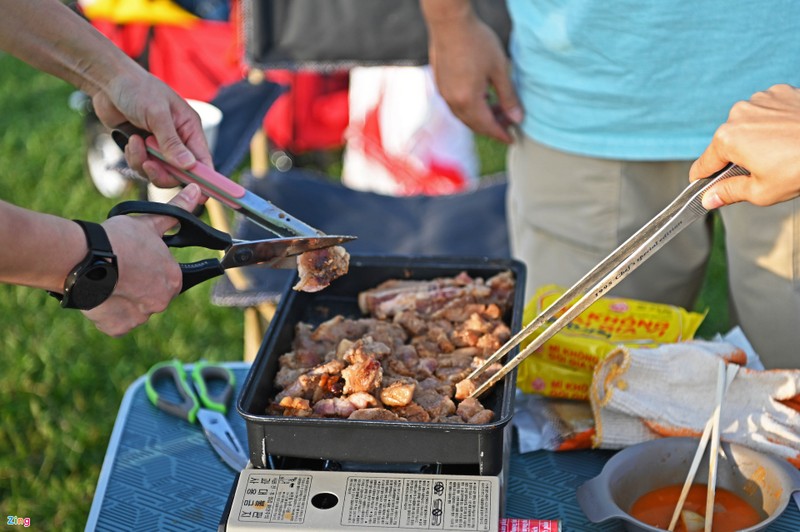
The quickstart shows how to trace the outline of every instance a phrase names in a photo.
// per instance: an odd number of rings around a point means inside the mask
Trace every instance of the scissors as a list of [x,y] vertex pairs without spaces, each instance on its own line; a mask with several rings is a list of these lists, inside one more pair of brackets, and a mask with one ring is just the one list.
[[226,269],[256,264],[262,264],[275,268],[296,268],[295,256],[309,251],[338,245],[356,238],[351,236],[332,236],[323,234],[266,239],[262,240],[236,240],[226,233],[211,227],[189,212],[173,205],[144,201],[126,201],[115,206],[110,210],[108,217],[131,214],[150,214],[170,216],[177,219],[180,224],[179,230],[175,233],[162,236],[164,241],[169,247],[181,248],[194,246],[226,251],[221,259],[207,259],[196,262],[179,264],[183,274],[182,292],[204,281],[223,274]]
[[[469,396],[476,398],[483,394],[574,319],[590,305],[620,282],[690,224],[709,213],[702,205],[703,194],[715,183],[734,176],[749,175],[749,170],[729,162],[723,169],[708,177],[694,181],[683,190],[672,202],[565,292],[553,303],[511,338],[483,363],[464,379],[477,385]],[[522,350],[479,385],[474,381],[497,362],[527,339],[541,327],[550,324]]]
[[[235,385],[235,378],[230,369],[202,361],[194,364],[190,380],[182,364],[177,359],[158,363],[152,366],[146,375],[145,386],[146,393],[151,402],[162,411],[192,423],[199,421],[210,444],[226,464],[238,472],[244,469],[248,462],[247,456],[225,416]],[[171,379],[182,402],[173,402],[157,391],[155,386],[162,381]],[[215,394],[210,393],[210,384],[216,381],[223,382],[223,388]]]

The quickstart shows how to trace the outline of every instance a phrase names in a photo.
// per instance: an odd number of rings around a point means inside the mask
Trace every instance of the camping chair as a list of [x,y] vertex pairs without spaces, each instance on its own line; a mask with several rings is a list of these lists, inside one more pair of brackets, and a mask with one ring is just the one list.
[[[260,129],[259,111],[248,127],[255,130],[250,138],[251,168],[241,177],[241,184],[313,226],[329,234],[354,234],[359,238],[345,246],[350,253],[423,256],[508,257],[510,253],[505,220],[505,176],[484,177],[476,190],[452,195],[396,197],[349,189],[318,172],[296,168],[288,170],[268,169],[267,140],[269,133]],[[427,34],[417,0],[241,0],[245,61],[251,72],[250,81],[255,88],[265,84],[263,73],[272,69],[309,69],[325,71],[363,65],[421,65],[427,63]],[[232,271],[216,283],[212,292],[212,302],[217,305],[241,307],[245,313],[245,360],[254,358],[280,296],[294,277],[294,272],[253,266]],[[239,215],[230,224],[216,205],[208,209],[214,225],[221,228],[232,227],[235,238],[264,238],[272,235]],[[508,36],[509,24],[504,2],[481,0],[475,2],[477,11],[505,40]],[[215,101],[224,111],[233,102]],[[218,169],[225,174],[226,168],[217,164]],[[227,136],[221,129],[220,139]],[[248,138],[237,133],[236,138]]]

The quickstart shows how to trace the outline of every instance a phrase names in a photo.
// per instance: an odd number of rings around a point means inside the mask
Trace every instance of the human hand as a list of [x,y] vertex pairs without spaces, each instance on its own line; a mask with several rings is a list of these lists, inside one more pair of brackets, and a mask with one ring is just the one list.
[[704,208],[710,209],[742,201],[764,206],[788,200],[800,195],[800,152],[797,147],[800,136],[800,89],[785,85],[775,85],[767,90],[755,94],[747,101],[739,102],[732,107],[727,121],[717,129],[711,143],[692,166],[689,178],[693,181],[710,175],[723,168],[730,161],[749,170],[750,176],[737,176],[724,179],[705,193],[703,199]]
[[[127,73],[113,80],[110,88],[96,93],[92,98],[94,109],[99,119],[108,127],[113,127],[127,120],[139,128],[152,132],[158,142],[161,151],[171,164],[180,168],[189,169],[197,160],[213,167],[212,160],[199,116],[188,103],[163,82],[145,71]],[[160,166],[148,158],[144,141],[140,136],[132,136],[125,148],[125,156],[131,168],[146,175],[153,184],[159,187],[173,187],[180,184]]]
[[[425,15],[429,33],[429,52],[430,62],[439,91],[455,115],[476,133],[483,134],[505,143],[512,143],[510,125],[521,123],[523,115],[522,109],[511,81],[509,61],[498,37],[490,27],[481,20],[470,9],[456,17],[437,18],[429,14]],[[497,102],[493,103],[488,96],[493,89]]]
[[[120,336],[145,322],[152,314],[164,311],[172,299],[179,294],[182,286],[182,271],[162,239],[163,234],[176,224],[176,219],[165,216],[147,215],[143,216],[115,216],[106,220],[103,224],[117,259],[119,270],[118,283],[109,299],[93,309],[81,312],[89,319],[94,322],[98,329],[111,336]],[[192,212],[201,201],[202,195],[198,185],[191,184],[184,189],[168,203]]]

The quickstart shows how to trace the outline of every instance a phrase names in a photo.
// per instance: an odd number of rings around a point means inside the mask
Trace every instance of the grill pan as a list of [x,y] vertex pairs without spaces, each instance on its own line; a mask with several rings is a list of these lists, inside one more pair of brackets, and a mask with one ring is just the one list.
[[338,314],[351,318],[363,317],[357,303],[357,294],[390,279],[428,280],[441,277],[452,277],[463,271],[474,277],[486,279],[504,271],[511,271],[515,279],[512,308],[504,318],[514,333],[520,330],[524,304],[525,267],[521,262],[509,259],[374,256],[351,256],[349,274],[336,280],[324,291],[313,293],[296,292],[290,288],[298,280],[293,278],[286,288],[237,401],[237,409],[245,420],[251,462],[255,468],[269,468],[270,456],[301,458],[349,463],[380,464],[476,464],[481,475],[496,475],[502,470],[504,431],[512,417],[516,372],[510,373],[481,400],[484,406],[495,413],[493,422],[478,425],[273,416],[265,413],[270,399],[278,392],[273,382],[279,367],[279,357],[291,349],[296,324],[302,321],[316,326]]

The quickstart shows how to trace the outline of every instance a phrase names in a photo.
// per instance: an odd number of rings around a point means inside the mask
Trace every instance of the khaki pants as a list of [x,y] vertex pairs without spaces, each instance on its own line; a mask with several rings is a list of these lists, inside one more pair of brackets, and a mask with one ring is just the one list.
[[[522,136],[508,151],[509,178],[508,211],[512,253],[527,265],[526,295],[529,299],[539,286],[552,283],[570,287],[675,198],[688,184],[689,161],[627,162],[578,156],[551,149]],[[739,324],[767,367],[800,367],[800,199],[767,208],[739,204],[720,209],[726,230],[732,318]],[[678,305],[691,310],[701,287],[712,243],[711,216],[692,224],[612,290],[613,295]]]

